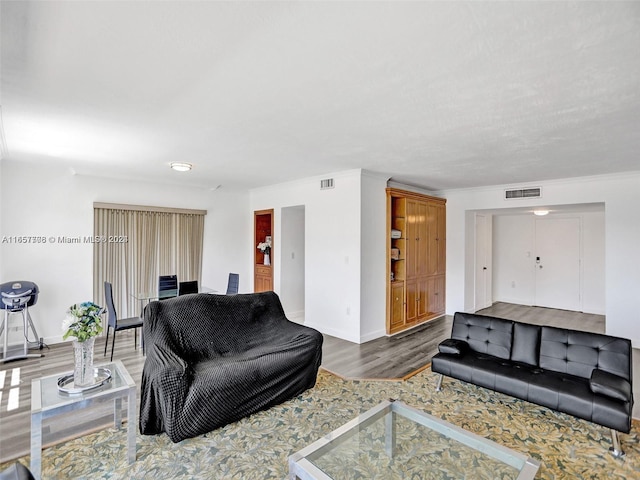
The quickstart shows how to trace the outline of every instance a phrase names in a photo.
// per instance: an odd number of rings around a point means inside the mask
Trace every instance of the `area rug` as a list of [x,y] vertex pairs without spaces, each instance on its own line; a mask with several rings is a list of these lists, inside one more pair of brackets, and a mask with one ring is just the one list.
[[[287,479],[289,456],[386,399],[394,398],[540,461],[541,465],[537,479],[623,479],[640,478],[640,432],[636,425],[629,435],[621,435],[622,445],[627,455],[622,459],[615,459],[609,453],[610,441],[609,430],[585,421],[456,380],[445,378],[443,391],[435,392],[437,375],[427,369],[405,381],[348,381],[321,370],[315,387],[292,400],[202,436],[174,444],[164,435],[137,437],[137,461],[130,466],[125,459],[126,430],[107,429],[43,450],[43,479]],[[18,460],[26,465],[30,463],[28,456]],[[485,478],[495,479],[494,473]]]

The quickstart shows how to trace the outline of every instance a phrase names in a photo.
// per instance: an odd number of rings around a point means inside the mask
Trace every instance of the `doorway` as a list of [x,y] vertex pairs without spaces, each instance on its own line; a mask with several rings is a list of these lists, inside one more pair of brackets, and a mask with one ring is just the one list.
[[580,262],[581,258],[580,237],[580,218],[547,218],[535,220],[535,306],[577,311],[581,311],[580,292]]
[[274,291],[273,272],[272,264],[274,256],[274,247],[275,245],[273,236],[274,228],[274,220],[273,209],[268,210],[254,211],[254,244],[256,247],[254,251],[254,292]]
[[[606,309],[605,288],[605,205],[601,203],[568,205],[550,205],[551,215],[543,217],[533,216],[530,209],[520,208],[473,211],[467,211],[467,238],[465,284],[465,308],[469,311],[477,311],[482,303],[482,289],[477,289],[478,277],[482,278],[477,263],[482,257],[476,252],[483,238],[487,238],[487,248],[490,256],[488,285],[492,302],[552,308],[603,315]],[[481,229],[482,219],[476,224],[477,215],[486,216],[490,236],[484,237],[475,230]]]
[[280,297],[286,315],[289,320],[299,323],[304,323],[305,303],[305,209],[303,205],[282,208],[281,237],[281,254]]

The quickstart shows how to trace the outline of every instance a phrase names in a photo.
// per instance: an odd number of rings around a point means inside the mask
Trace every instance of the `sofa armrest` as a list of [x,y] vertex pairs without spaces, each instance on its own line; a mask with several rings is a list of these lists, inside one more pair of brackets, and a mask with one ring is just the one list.
[[438,348],[440,353],[452,355],[461,356],[469,350],[469,345],[466,341],[455,339],[450,338],[443,341],[439,344]]
[[631,384],[624,378],[600,369],[594,369],[590,379],[590,387],[592,392],[625,402],[631,401]]

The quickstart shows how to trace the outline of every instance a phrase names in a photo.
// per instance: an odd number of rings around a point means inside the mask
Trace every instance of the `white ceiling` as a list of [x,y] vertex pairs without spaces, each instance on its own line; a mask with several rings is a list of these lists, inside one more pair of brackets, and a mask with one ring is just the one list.
[[[60,162],[80,173],[109,176],[117,175],[208,187],[249,188],[360,167],[390,176],[393,180],[435,190],[501,184],[516,184],[560,178],[640,170],[640,2],[227,2],[207,1],[17,2],[3,0],[0,5],[2,46],[0,98],[6,143],[5,158],[18,162]],[[167,168],[171,161],[193,162],[193,171],[182,175]]]

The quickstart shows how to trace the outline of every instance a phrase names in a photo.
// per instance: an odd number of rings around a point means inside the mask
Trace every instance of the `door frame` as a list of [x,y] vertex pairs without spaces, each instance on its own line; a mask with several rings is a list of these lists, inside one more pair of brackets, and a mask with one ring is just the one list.
[[[256,287],[258,274],[258,270],[260,270],[260,276],[270,278],[270,283],[273,289],[273,270],[275,243],[274,240],[274,209],[266,209],[254,211],[254,230],[253,234],[254,238],[254,280],[253,290],[256,291]],[[263,224],[267,224],[271,239],[270,266],[263,265],[264,255],[258,250],[257,245],[264,240],[262,230],[259,233],[258,228],[264,228]],[[269,271],[267,276],[265,272]]]

